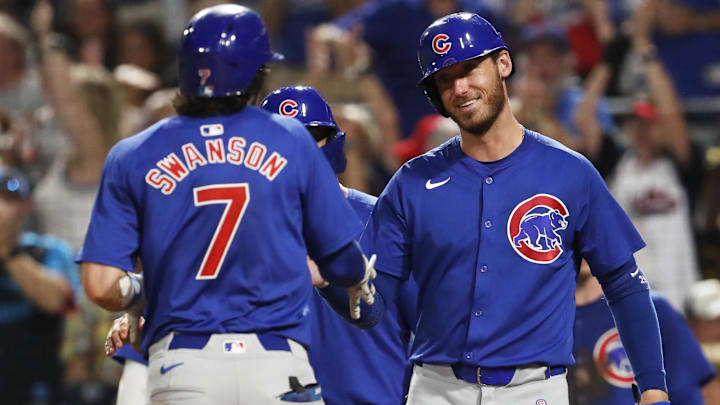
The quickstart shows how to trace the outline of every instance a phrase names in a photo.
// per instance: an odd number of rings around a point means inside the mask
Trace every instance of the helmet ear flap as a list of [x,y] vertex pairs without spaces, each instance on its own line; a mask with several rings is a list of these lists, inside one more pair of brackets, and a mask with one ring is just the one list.
[[432,75],[422,82],[423,91],[430,103],[439,113],[445,117],[449,117],[449,114],[445,108],[440,97],[440,95],[432,77]]

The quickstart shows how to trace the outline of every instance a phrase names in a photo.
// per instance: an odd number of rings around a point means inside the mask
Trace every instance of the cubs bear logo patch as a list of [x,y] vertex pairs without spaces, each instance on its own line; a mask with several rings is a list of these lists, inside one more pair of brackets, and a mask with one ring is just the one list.
[[564,203],[557,197],[547,194],[537,194],[516,205],[508,219],[507,230],[509,241],[515,252],[528,261],[539,264],[548,264],[554,262],[563,253],[562,231],[567,228],[570,213]]
[[630,388],[634,380],[634,375],[626,352],[620,340],[618,332],[616,328],[611,328],[600,336],[595,344],[593,351],[593,359],[600,375],[611,385],[622,388]]

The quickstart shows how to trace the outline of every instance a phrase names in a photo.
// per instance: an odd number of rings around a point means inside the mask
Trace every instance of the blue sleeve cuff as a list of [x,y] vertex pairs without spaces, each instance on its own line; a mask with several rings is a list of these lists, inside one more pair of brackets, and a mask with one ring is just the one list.
[[345,289],[331,285],[324,288],[317,289],[318,292],[325,300],[335,312],[351,324],[361,329],[368,329],[373,327],[379,323],[385,311],[385,306],[383,296],[378,290],[375,295],[375,300],[373,305],[369,305],[361,301],[360,308],[360,319],[353,319],[350,317],[349,302],[349,297]]

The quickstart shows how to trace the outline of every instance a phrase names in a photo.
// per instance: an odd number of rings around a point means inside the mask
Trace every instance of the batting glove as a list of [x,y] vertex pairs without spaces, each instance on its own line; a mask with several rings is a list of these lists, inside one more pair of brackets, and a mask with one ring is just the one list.
[[369,260],[363,255],[363,258],[365,262],[365,274],[362,280],[354,286],[347,288],[346,290],[349,296],[350,312],[351,319],[360,319],[360,304],[362,300],[370,306],[374,303],[375,286],[369,281],[376,278],[377,274],[374,265],[376,260],[376,256],[374,253]]

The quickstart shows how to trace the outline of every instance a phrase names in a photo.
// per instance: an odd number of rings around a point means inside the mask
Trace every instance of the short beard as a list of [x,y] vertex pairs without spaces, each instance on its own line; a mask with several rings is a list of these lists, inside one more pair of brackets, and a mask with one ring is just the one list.
[[467,124],[459,120],[457,116],[452,116],[452,117],[459,127],[476,137],[481,137],[493,126],[499,115],[505,106],[506,101],[504,89],[502,80],[498,71],[496,69],[496,85],[489,91],[487,99],[488,112],[486,117],[481,122],[474,122]]

